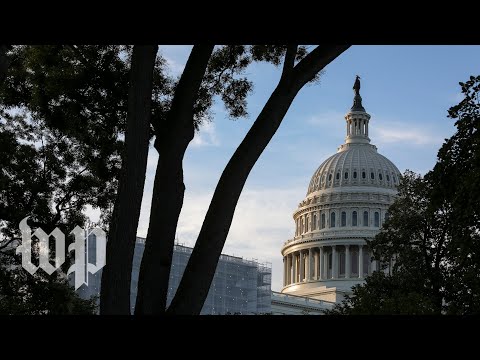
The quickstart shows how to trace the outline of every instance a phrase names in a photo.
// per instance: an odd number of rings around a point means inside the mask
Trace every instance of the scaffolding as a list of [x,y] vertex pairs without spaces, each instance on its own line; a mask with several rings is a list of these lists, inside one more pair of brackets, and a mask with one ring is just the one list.
[[[259,262],[255,259],[245,259],[240,257],[222,254],[219,259],[216,271],[205,302],[201,312],[202,315],[249,314],[271,313],[271,262]],[[167,307],[170,303],[177,289],[193,249],[177,242],[174,247],[167,299]],[[137,237],[132,273],[131,303],[133,312],[136,297],[139,271],[144,248],[144,239]]]

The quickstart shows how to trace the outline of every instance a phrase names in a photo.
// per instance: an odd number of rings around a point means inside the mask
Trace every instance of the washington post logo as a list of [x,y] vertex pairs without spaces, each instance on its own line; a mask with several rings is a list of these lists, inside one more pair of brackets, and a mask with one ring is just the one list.
[[[33,234],[27,223],[28,216],[19,223],[19,228],[22,234],[22,241],[16,250],[16,254],[22,254],[22,267],[32,275],[40,268],[50,275],[57,270],[65,261],[65,236],[63,232],[56,227],[50,234],[46,234],[41,228],[37,228]],[[69,233],[74,235],[75,241],[69,245],[68,252],[74,251],[75,255],[75,263],[67,270],[67,276],[74,271],[75,287],[75,291],[84,284],[88,286],[88,273],[94,274],[99,270],[105,266],[106,242],[106,233],[102,230],[98,228],[93,229],[88,233],[82,228],[77,226]],[[88,251],[89,235],[95,235],[96,241],[96,258],[95,265],[89,262]],[[39,265],[32,264],[32,237],[35,236],[38,240]],[[53,237],[55,244],[55,265],[50,264],[50,257],[49,238]]]

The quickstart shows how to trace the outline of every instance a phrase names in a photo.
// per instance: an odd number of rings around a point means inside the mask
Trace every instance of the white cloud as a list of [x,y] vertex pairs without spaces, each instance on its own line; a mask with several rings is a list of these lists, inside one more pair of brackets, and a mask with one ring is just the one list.
[[[272,263],[272,289],[279,291],[282,286],[283,264],[280,252],[282,244],[288,239],[293,236],[294,228],[292,217],[293,212],[304,194],[305,189],[269,189],[245,189],[239,200],[223,253],[261,261],[267,261]],[[188,246],[194,245],[210,202],[213,192],[204,193],[192,192],[187,191],[177,230],[177,236],[180,242]]]
[[405,123],[391,123],[388,127],[381,125],[377,125],[370,130],[370,138],[374,139],[374,143],[383,144],[399,143],[416,145],[420,146],[431,145],[440,145],[444,140],[443,136],[429,129],[415,127]]
[[196,132],[194,138],[191,143],[191,147],[212,146],[219,146],[220,144],[217,134],[214,122],[205,121],[203,125],[201,126],[199,131]]
[[173,76],[178,76],[182,73],[186,63],[189,55],[193,45],[160,45],[159,50],[160,54],[164,57],[167,63],[168,67]]
[[177,76],[181,75],[185,66],[185,63],[181,63],[171,58],[165,57],[165,58],[168,68],[170,71],[172,75]]
[[154,147],[150,145],[147,161],[147,167],[146,176],[140,214],[139,223],[137,230],[137,236],[146,237],[148,229],[152,196],[153,190],[153,186],[155,175],[158,159],[158,154]]
[[[256,259],[261,262],[267,261],[272,263],[272,289],[278,291],[282,288],[283,264],[280,252],[283,243],[294,235],[294,226],[292,215],[296,207],[303,197],[306,189],[301,188],[279,189],[268,188],[264,189],[250,189],[246,188],[243,192],[239,200],[225,246],[222,253],[252,259]],[[187,188],[184,201],[177,228],[177,237],[179,242],[187,246],[193,247],[195,243],[213,194],[213,190],[207,191],[198,191]],[[137,235],[144,238],[147,234],[153,186],[154,168],[148,170]]]
[[307,123],[313,125],[329,128],[327,129],[332,132],[332,133],[338,129],[343,129],[346,127],[344,118],[345,114],[334,110],[330,110],[332,111],[327,111],[316,114],[311,116],[307,119]]

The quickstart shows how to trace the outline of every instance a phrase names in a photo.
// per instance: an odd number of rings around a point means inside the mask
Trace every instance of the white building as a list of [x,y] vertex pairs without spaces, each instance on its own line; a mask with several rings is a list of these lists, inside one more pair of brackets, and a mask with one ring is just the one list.
[[288,294],[272,291],[271,296],[271,315],[323,315],[324,310],[331,309],[335,303],[330,302],[307,297]]
[[363,282],[365,277],[377,268],[378,264],[371,261],[371,255],[364,239],[371,239],[377,234],[387,214],[387,209],[394,199],[401,174],[392,162],[377,152],[377,146],[370,144],[369,131],[370,116],[364,109],[360,95],[360,82],[357,76],[354,87],[355,96],[353,106],[345,116],[346,124],[346,134],[345,143],[338,148],[336,153],[324,161],[312,176],[305,199],[301,201],[293,216],[295,223],[295,236],[284,243],[281,251],[284,262],[284,286],[281,293],[307,297],[332,302],[340,302],[345,293],[349,293],[354,285]]

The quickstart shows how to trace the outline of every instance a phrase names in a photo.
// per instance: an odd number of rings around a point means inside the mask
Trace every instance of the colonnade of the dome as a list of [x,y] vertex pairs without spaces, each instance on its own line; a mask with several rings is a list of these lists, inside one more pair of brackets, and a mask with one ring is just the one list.
[[371,261],[371,254],[368,248],[364,245],[318,245],[291,252],[283,257],[284,270],[284,275],[283,284],[286,286],[297,283],[316,281],[323,281],[341,279],[362,279],[377,269],[377,261]]

